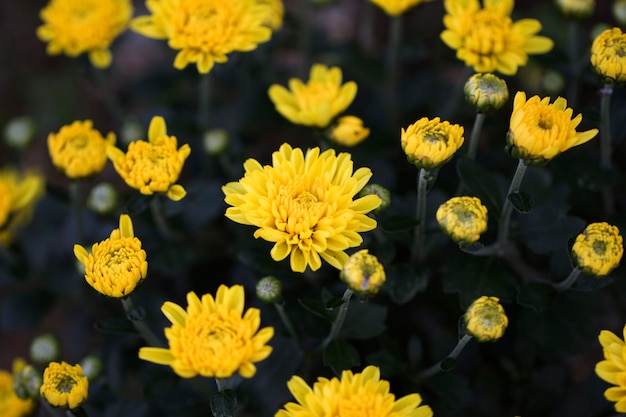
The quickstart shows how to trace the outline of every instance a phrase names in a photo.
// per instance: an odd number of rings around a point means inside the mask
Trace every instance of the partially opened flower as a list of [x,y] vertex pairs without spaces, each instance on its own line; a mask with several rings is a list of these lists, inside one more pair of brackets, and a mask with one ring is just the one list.
[[141,247],[141,241],[134,234],[132,221],[128,215],[122,214],[119,220],[119,228],[112,231],[110,237],[98,243],[93,243],[90,254],[82,245],[74,244],[74,253],[76,257],[85,267],[85,279],[90,286],[103,295],[116,298],[123,298],[131,294],[135,289],[146,278],[148,265],[146,261],[146,253]]
[[508,325],[508,319],[502,306],[499,302],[499,298],[495,297],[482,296],[475,300],[466,311],[464,318],[466,326],[466,332],[470,335],[476,338],[479,342],[492,341],[496,341],[502,337]]
[[[599,336],[599,340],[603,350],[604,359],[596,364],[595,369],[596,374],[603,380],[613,385],[605,391],[604,395],[607,400],[615,403],[615,410],[619,413],[626,413],[626,380],[624,377],[626,374],[626,363],[624,359],[626,356],[626,346],[625,342],[612,332],[607,330],[602,330]],[[626,338],[626,326],[623,327],[623,338]]]
[[99,131],[95,130],[91,120],[75,121],[71,124],[63,126],[58,133],[50,133],[47,140],[49,152],[53,165],[71,179],[79,179],[98,174],[103,170],[107,161],[106,149],[108,145],[115,145],[116,135],[110,131],[104,139]]
[[339,277],[347,284],[350,289],[359,294],[364,295],[375,295],[386,280],[386,276],[384,268],[376,256],[369,254],[367,249],[363,249],[351,255],[344,265]]
[[390,16],[398,16],[402,14],[409,9],[420,4],[432,0],[369,0],[374,4],[375,4],[382,9]]
[[151,121],[148,132],[148,141],[138,140],[130,143],[126,153],[111,145],[107,147],[107,156],[113,163],[116,170],[129,186],[138,190],[141,194],[150,195],[161,192],[174,201],[181,200],[187,194],[182,186],[176,183],[182,170],[185,161],[191,150],[188,143],[178,148],[178,142],[176,137],[167,135],[165,120],[159,116],[154,116]]
[[5,245],[10,243],[15,233],[20,227],[29,222],[31,218],[36,205],[43,195],[45,187],[45,180],[40,174],[29,171],[22,173],[11,167],[5,167],[0,170],[0,243]]
[[356,83],[352,81],[342,84],[342,70],[337,67],[328,67],[322,64],[314,64],[310,70],[309,80],[306,84],[296,78],[289,79],[289,90],[282,86],[275,84],[269,88],[268,93],[278,112],[292,123],[323,128],[327,127],[333,119],[350,105],[356,96],[357,88]]
[[389,382],[380,378],[380,369],[375,366],[368,366],[360,373],[354,373],[348,370],[343,371],[340,379],[336,377],[329,379],[321,377],[314,383],[312,389],[300,376],[293,376],[286,384],[297,402],[288,402],[274,417],[312,417],[345,416],[407,417],[432,417],[433,413],[430,407],[422,404],[422,398],[417,392],[397,399],[391,391]]
[[605,222],[589,224],[582,233],[577,236],[572,249],[572,256],[577,266],[586,273],[598,277],[607,275],[618,266],[623,255],[623,239],[619,232],[618,228]]
[[12,373],[4,370],[0,370],[0,414],[4,417],[25,417],[31,414],[35,407],[36,402],[31,399],[23,399],[17,396],[14,387],[14,375],[18,373],[21,370],[18,368]]
[[482,113],[488,113],[496,111],[502,107],[509,99],[509,92],[506,82],[502,79],[491,73],[477,73],[470,76],[464,86],[464,90],[466,101],[476,108],[477,112]]
[[206,294],[199,298],[193,291],[187,294],[187,310],[170,301],[163,303],[162,311],[173,325],[164,331],[168,340],[169,348],[143,347],[139,350],[139,358],[154,363],[171,366],[175,373],[184,378],[191,378],[198,375],[206,377],[228,378],[237,373],[246,378],[252,378],[256,372],[255,363],[263,360],[268,357],[272,350],[266,343],[272,338],[274,331],[272,327],[266,327],[260,330],[260,311],[256,308],[250,308],[244,313],[244,288],[240,285],[229,287],[222,285],[218,288],[215,298],[210,294]]
[[592,42],[591,53],[591,63],[596,72],[608,81],[615,83],[622,83],[626,81],[626,34],[618,27],[605,30]]
[[370,129],[363,126],[363,121],[359,118],[355,116],[344,116],[339,118],[337,122],[330,130],[328,134],[330,140],[342,146],[351,147],[357,145],[368,137],[370,132]]
[[112,55],[109,49],[112,43],[119,34],[125,30],[132,16],[133,9],[131,0],[50,0],[46,7],[41,10],[40,16],[44,24],[37,28],[37,35],[39,39],[47,43],[47,53],[51,55],[65,54],[73,58],[87,52],[91,64],[99,68],[106,68],[112,63]]
[[336,153],[332,148],[321,153],[319,148],[310,149],[304,154],[302,150],[283,143],[278,151],[273,153],[271,166],[263,166],[253,159],[248,159],[244,164],[245,176],[237,182],[231,182],[222,187],[226,203],[230,205],[225,215],[233,221],[257,227],[254,236],[275,243],[270,253],[274,260],[280,261],[289,256],[292,270],[303,273],[308,266],[313,270],[320,269],[322,259],[340,270],[348,257],[344,250],[358,246],[363,242],[359,233],[374,229],[377,222],[366,215],[381,204],[380,198],[373,194],[353,199],[367,183],[372,174],[369,168],[360,168],[354,172],[350,153]]
[[250,51],[257,48],[258,44],[269,40],[271,36],[272,14],[274,10],[268,1],[250,0],[146,0],[146,6],[151,14],[135,18],[131,23],[131,29],[150,38],[167,40],[170,48],[179,51],[174,62],[174,68],[183,69],[189,64],[195,64],[200,73],[208,73],[216,63],[225,63],[228,59],[228,53]]
[[487,213],[487,209],[478,198],[474,197],[463,196],[461,197],[454,197],[448,200],[439,207],[436,213],[437,220],[442,230],[447,234],[456,242],[463,242],[472,243],[477,241],[482,233],[486,231],[488,218]]
[[484,5],[481,9],[479,0],[444,0],[444,5],[447,13],[443,21],[446,28],[441,34],[441,38],[446,45],[457,51],[456,56],[468,66],[473,67],[476,72],[499,72],[506,75],[514,75],[520,66],[526,65],[528,58],[528,54],[539,54],[548,52],[553,48],[553,42],[549,38],[535,35],[542,29],[541,23],[535,19],[523,19],[513,23],[510,16],[514,6],[514,0],[483,0]]
[[70,365],[65,362],[51,362],[44,371],[43,379],[43,383],[40,389],[41,396],[52,406],[70,409],[74,409],[80,406],[87,400],[88,394],[88,380],[84,375],[80,365]]
[[577,132],[576,129],[583,119],[581,113],[572,119],[573,110],[567,107],[567,101],[560,96],[551,104],[550,97],[541,98],[534,96],[527,100],[525,93],[520,91],[515,95],[509,130],[507,137],[508,146],[512,155],[517,158],[524,159],[526,163],[545,163],[564,151],[587,142],[597,135],[598,129],[592,129],[582,132]]
[[407,159],[417,167],[429,170],[439,167],[452,158],[456,151],[460,148],[464,141],[464,130],[462,126],[443,121],[438,117],[431,120],[424,116],[406,129],[402,128],[401,133],[401,144],[402,148],[407,155]]

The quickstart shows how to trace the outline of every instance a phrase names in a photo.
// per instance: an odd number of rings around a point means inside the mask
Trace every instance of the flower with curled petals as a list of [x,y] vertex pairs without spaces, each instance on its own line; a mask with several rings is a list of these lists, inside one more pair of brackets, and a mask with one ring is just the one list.
[[590,223],[582,233],[577,236],[572,247],[572,258],[579,269],[586,273],[597,277],[606,276],[618,266],[623,255],[623,239],[617,227],[604,222]]
[[489,296],[482,296],[473,301],[466,311],[464,318],[466,326],[466,333],[476,338],[479,342],[496,341],[502,337],[508,325],[508,318],[504,310],[497,297]]
[[439,117],[432,119],[424,117],[410,125],[407,129],[401,128],[401,146],[407,156],[407,160],[412,163],[418,168],[422,168],[427,170],[434,169],[439,167],[451,159],[464,142],[464,130],[462,126],[456,124],[452,124],[447,121],[441,121]]
[[592,44],[591,51],[591,63],[596,72],[602,76],[607,82],[616,83],[622,83],[626,82],[626,35],[619,27],[614,27],[606,30],[596,37]]
[[487,230],[487,224],[488,216],[487,209],[478,198],[466,196],[458,196],[450,199],[440,205],[436,212],[436,218],[442,230],[456,242],[460,242],[473,243],[479,240],[481,234]]
[[238,223],[257,226],[254,236],[275,243],[270,253],[274,260],[281,261],[290,255],[290,266],[294,272],[304,272],[308,265],[315,271],[321,267],[321,258],[339,270],[348,258],[345,249],[358,246],[363,242],[359,233],[376,228],[376,221],[365,214],[381,205],[381,200],[377,195],[371,194],[354,200],[355,195],[366,185],[372,174],[369,168],[361,168],[353,172],[353,163],[349,153],[336,153],[332,148],[321,153],[319,148],[308,149],[305,155],[302,150],[283,143],[278,151],[273,153],[271,166],[263,166],[253,159],[248,159],[244,164],[245,176],[237,182],[231,182],[222,187],[226,203],[231,206],[226,211],[225,216]]
[[[615,410],[619,413],[626,413],[626,363],[624,359],[626,356],[626,346],[625,342],[612,332],[607,330],[602,330],[599,336],[599,340],[603,350],[604,359],[596,364],[595,369],[596,374],[603,380],[613,385],[605,391],[604,395],[607,400],[616,403],[614,404]],[[623,336],[626,340],[626,326],[623,327]]]
[[161,310],[173,325],[164,331],[170,348],[144,347],[139,350],[139,358],[154,363],[171,366],[175,373],[184,378],[191,378],[198,375],[206,377],[228,378],[237,373],[246,378],[252,378],[256,372],[255,363],[267,358],[273,349],[265,344],[273,337],[274,331],[272,327],[266,327],[260,330],[260,311],[256,308],[250,308],[244,313],[244,288],[240,285],[228,286],[222,285],[218,288],[215,298],[210,294],[206,294],[199,298],[193,291],[187,294],[188,306],[186,310],[172,302],[165,302]]
[[88,379],[84,375],[80,364],[72,365],[65,362],[51,362],[44,371],[43,378],[43,383],[40,389],[41,396],[52,406],[70,409],[75,409],[82,405],[87,399],[88,395]]

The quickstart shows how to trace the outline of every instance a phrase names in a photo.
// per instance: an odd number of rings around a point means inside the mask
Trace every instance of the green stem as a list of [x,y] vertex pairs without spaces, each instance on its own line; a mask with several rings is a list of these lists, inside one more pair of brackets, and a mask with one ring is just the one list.
[[323,348],[327,347],[331,342],[337,338],[344,323],[348,309],[350,300],[353,294],[352,290],[348,288],[344,293],[343,298],[343,303],[340,308],[337,317],[334,322],[332,326],[331,330],[329,334],[326,338],[323,343]]
[[398,121],[397,98],[396,94],[397,88],[399,51],[402,40],[402,15],[391,17],[389,29],[389,41],[387,55],[387,87],[387,103],[390,122],[392,128],[396,128]]
[[416,212],[415,216],[418,223],[415,228],[413,244],[411,250],[411,262],[413,263],[423,261],[424,249],[425,213],[426,209],[427,179],[429,175],[429,171],[423,168],[420,168],[418,176]]
[[158,231],[160,232],[162,236],[168,239],[181,240],[181,235],[171,230],[163,213],[162,206],[160,200],[163,197],[159,194],[154,194],[151,199],[149,204],[152,216]]
[[452,351],[445,359],[441,361],[421,372],[417,376],[417,381],[422,381],[442,372],[442,366],[445,361],[454,360],[455,362],[457,358],[467,344],[472,338],[472,336],[466,333],[458,342],[454,349]]
[[219,392],[223,392],[225,388],[223,380],[221,378],[217,378],[216,376],[215,380],[217,388]]
[[485,119],[485,113],[477,112],[473,128],[471,134],[470,138],[468,151],[467,156],[470,160],[474,160],[476,155],[480,133],[482,129],[483,123]]
[[126,298],[122,298],[121,301],[128,318],[132,323],[135,328],[138,332],[149,345],[153,347],[166,347],[156,336],[149,328],[143,320],[143,317],[136,318],[132,317],[138,313],[129,294]]
[[513,207],[509,197],[513,192],[518,192],[527,167],[523,159],[519,159],[518,165],[508,191],[506,195],[505,200],[501,214],[500,219],[497,244],[499,248],[503,248],[507,241],[508,240],[510,224]]
[[296,331],[291,321],[285,311],[284,307],[283,302],[275,302],[274,305],[283,324],[286,328],[294,340],[300,345],[300,341]]
[[[613,84],[605,84],[604,88],[601,91],[601,121],[600,132],[601,138],[600,161],[600,166],[603,171],[610,171],[612,168],[612,160],[611,162],[612,149],[610,125],[610,102],[613,89]],[[610,186],[606,186],[603,190],[603,199],[606,213],[610,215],[614,213],[614,199],[613,192]]]
[[210,125],[211,92],[212,81],[211,72],[204,74],[200,74],[198,105],[197,123],[200,133],[203,134],[209,129]]
[[563,291],[571,287],[576,281],[582,272],[582,270],[577,267],[575,267],[571,272],[567,278],[560,282],[556,283],[553,284],[553,288],[557,290],[558,291]]
[[83,234],[83,199],[81,191],[81,180],[72,180],[69,187],[70,189],[70,200],[72,215],[74,219],[75,235],[75,242],[81,244],[82,244]]

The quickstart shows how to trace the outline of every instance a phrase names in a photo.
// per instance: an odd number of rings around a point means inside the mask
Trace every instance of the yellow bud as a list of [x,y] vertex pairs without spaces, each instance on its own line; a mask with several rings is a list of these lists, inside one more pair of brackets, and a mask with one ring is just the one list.
[[366,139],[370,133],[370,129],[363,126],[363,121],[359,118],[355,116],[342,116],[338,121],[330,130],[328,133],[329,139],[340,145],[348,147],[354,146]]
[[367,249],[363,249],[351,255],[344,265],[340,275],[341,279],[347,284],[350,289],[359,294],[371,296],[375,295],[386,280],[385,272],[383,266],[374,255],[370,255]]
[[357,196],[362,197],[369,195],[375,195],[379,197],[381,201],[380,205],[371,212],[374,214],[379,213],[385,210],[390,206],[391,202],[391,194],[389,190],[382,186],[378,184],[367,184],[361,191]]
[[442,121],[437,117],[431,120],[424,116],[406,129],[401,129],[401,146],[407,156],[407,160],[412,163],[418,168],[422,168],[428,170],[438,168],[453,157],[456,151],[460,148],[464,141],[464,130],[462,126],[455,124],[451,124],[447,121]]
[[606,29],[595,38],[592,44],[590,61],[595,71],[603,77],[606,82],[621,83],[626,82],[626,57],[624,53],[626,49],[626,35],[620,28],[614,27],[615,28]]
[[509,92],[506,82],[502,79],[491,73],[476,73],[469,78],[465,84],[464,91],[466,100],[481,113],[488,113],[496,111],[502,107],[509,99]]
[[461,242],[474,243],[480,238],[480,234],[487,230],[487,222],[488,218],[487,209],[477,197],[453,197],[440,206],[436,213],[437,220],[442,230],[447,234],[456,242]]
[[602,222],[589,224],[582,233],[578,235],[572,248],[572,256],[576,265],[587,274],[599,277],[607,275],[620,264],[623,253],[623,239],[619,232],[618,228],[607,223]]
[[474,337],[480,342],[491,341],[495,341],[502,337],[508,324],[508,319],[502,306],[497,297],[492,297],[482,296],[474,301],[467,310],[464,317],[466,325],[466,332],[470,335]]

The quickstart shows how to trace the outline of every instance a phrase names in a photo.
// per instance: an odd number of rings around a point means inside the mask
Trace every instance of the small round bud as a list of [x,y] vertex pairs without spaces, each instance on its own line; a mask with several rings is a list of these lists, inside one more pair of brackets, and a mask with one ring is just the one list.
[[479,342],[492,341],[496,341],[502,337],[508,324],[508,319],[502,306],[497,297],[492,297],[482,296],[474,301],[467,310],[464,316],[467,334],[476,338]]
[[5,127],[4,134],[5,141],[10,147],[18,149],[23,149],[31,143],[35,136],[36,127],[33,119],[27,115],[22,117],[18,117],[10,120]]
[[372,213],[379,213],[385,210],[390,206],[391,202],[391,194],[389,190],[382,186],[377,184],[368,184],[359,192],[359,197],[363,197],[369,195],[374,195],[378,196],[381,200],[381,204],[377,208],[372,211]]
[[549,95],[558,95],[562,91],[565,86],[565,80],[563,76],[558,71],[552,70],[547,70],[543,75],[541,79],[541,89]]
[[345,263],[339,277],[348,285],[348,287],[358,294],[363,295],[372,296],[376,294],[385,281],[386,277],[383,265],[378,260],[374,255],[370,255],[367,249],[363,249],[351,255]]
[[441,205],[436,212],[436,218],[442,230],[447,234],[456,242],[460,242],[473,243],[479,240],[480,236],[487,228],[488,216],[487,209],[477,197],[453,197]]
[[144,128],[141,124],[136,121],[130,120],[126,120],[123,124],[121,130],[120,136],[121,142],[127,145],[144,137],[145,135]]
[[562,14],[569,18],[578,19],[583,19],[589,17],[593,14],[595,6],[595,0],[555,0],[555,2]]
[[223,129],[213,129],[205,132],[203,136],[203,147],[206,153],[210,155],[219,155],[223,153],[227,148],[230,142],[230,139],[227,131]]
[[506,82],[502,79],[491,73],[476,73],[469,78],[465,84],[464,89],[465,97],[468,103],[475,107],[479,113],[488,113],[496,111],[502,107],[507,101],[509,97],[509,92]]
[[102,374],[103,366],[102,360],[98,356],[94,355],[89,355],[82,360],[79,364],[83,371],[83,373],[88,379],[91,382],[98,378]]
[[13,386],[15,394],[22,400],[31,399],[39,399],[40,389],[42,382],[42,375],[31,365],[26,365],[14,375]]
[[276,277],[272,276],[266,276],[259,281],[256,286],[256,293],[258,298],[262,301],[267,303],[271,303],[279,301],[282,295],[282,284]]
[[572,249],[572,257],[577,267],[587,274],[599,277],[607,275],[620,264],[623,253],[623,239],[619,232],[618,228],[607,223],[602,222],[589,224],[582,233],[577,236]]
[[86,204],[90,209],[99,214],[106,214],[115,209],[118,199],[118,193],[114,186],[108,183],[100,183],[92,188],[87,198]]
[[626,26],[626,0],[616,0],[613,4],[612,10],[614,18],[621,26]]
[[47,333],[34,338],[30,346],[30,353],[31,359],[37,363],[44,364],[57,360],[60,356],[60,345],[58,339],[53,334]]
[[344,116],[339,119],[335,125],[331,127],[327,134],[330,140],[340,145],[347,147],[351,147],[357,145],[369,136],[370,129],[363,126],[363,121],[359,118],[355,116]]

